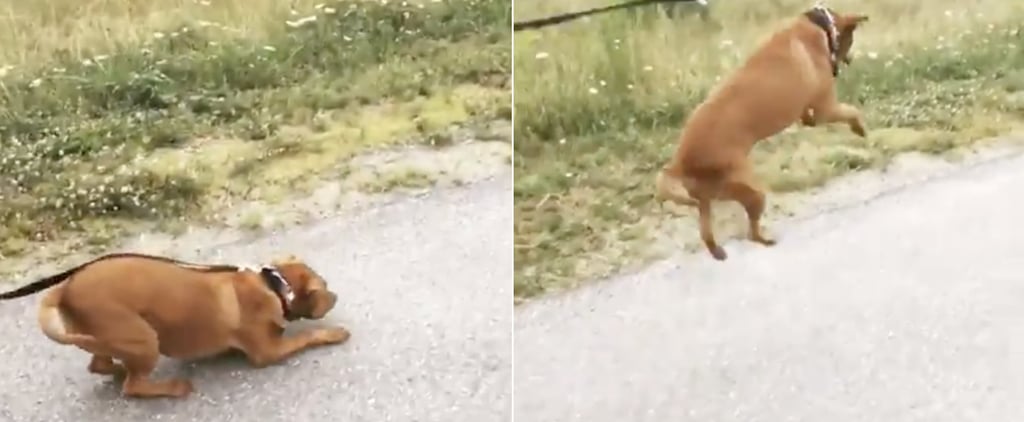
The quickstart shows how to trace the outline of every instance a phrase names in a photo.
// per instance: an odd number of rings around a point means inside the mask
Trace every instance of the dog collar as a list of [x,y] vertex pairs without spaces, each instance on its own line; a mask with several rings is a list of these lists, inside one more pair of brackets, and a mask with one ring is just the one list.
[[838,60],[838,36],[833,13],[828,8],[821,4],[817,4],[812,9],[805,13],[805,16],[813,23],[825,31],[827,38],[833,77],[838,75],[839,71]]
[[238,272],[251,271],[259,273],[266,287],[272,291],[279,300],[281,305],[283,313],[287,320],[291,313],[290,304],[294,297],[294,293],[287,281],[276,268],[266,266],[258,268],[243,266],[238,266]]

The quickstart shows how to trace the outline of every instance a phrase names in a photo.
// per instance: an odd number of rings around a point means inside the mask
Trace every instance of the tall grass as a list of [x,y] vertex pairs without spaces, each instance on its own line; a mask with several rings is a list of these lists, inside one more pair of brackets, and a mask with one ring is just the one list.
[[[27,2],[11,0],[0,5],[6,24],[0,31],[5,47],[0,56],[0,238],[43,240],[86,229],[81,223],[92,220],[147,219],[181,216],[200,209],[211,187],[201,171],[184,161],[158,170],[142,164],[154,151],[190,149],[222,139],[235,139],[274,146],[288,128],[299,126],[320,133],[333,124],[322,117],[360,114],[362,109],[432,98],[447,98],[464,86],[475,86],[501,99],[510,75],[510,0],[433,1],[417,2],[224,0],[220,1],[46,0]],[[494,119],[508,114],[497,101],[477,102],[470,108],[471,118]],[[320,142],[331,145],[376,146],[359,137],[375,128],[359,127],[356,135],[340,135]],[[236,156],[234,175],[244,176],[253,163]],[[268,147],[258,160],[282,151]],[[0,253],[17,251],[9,239]]]
[[[711,3],[710,22],[693,17],[671,20],[652,12],[611,14],[536,32],[515,35],[516,295],[526,297],[608,273],[650,255],[648,247],[666,218],[693,218],[669,216],[654,206],[651,188],[654,172],[668,159],[684,118],[718,81],[740,63],[759,40],[809,7],[808,2],[792,0],[749,2],[724,0]],[[885,164],[892,155],[907,151],[944,152],[983,137],[1011,130],[1024,118],[1019,92],[1024,82],[1024,52],[1020,48],[1024,4],[1010,1],[980,0],[967,7],[953,0],[869,0],[828,2],[838,11],[867,14],[871,19],[856,32],[853,64],[840,73],[838,91],[841,99],[859,106],[865,113],[870,137],[860,140],[844,127],[802,128],[759,144],[753,156],[762,177],[775,192],[811,188],[846,172]],[[580,0],[561,3],[517,1],[517,19],[594,6],[596,2]]]

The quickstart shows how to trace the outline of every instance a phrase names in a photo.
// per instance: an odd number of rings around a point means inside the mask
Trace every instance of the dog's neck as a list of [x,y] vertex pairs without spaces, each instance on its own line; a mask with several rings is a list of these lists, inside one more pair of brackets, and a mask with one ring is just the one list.
[[817,5],[810,10],[804,13],[804,16],[825,32],[828,44],[830,62],[833,76],[838,76],[839,71],[838,58],[838,34],[833,13],[827,8],[821,5]]
[[276,268],[266,266],[255,268],[256,267],[238,266],[238,272],[249,271],[258,273],[263,281],[266,287],[272,291],[279,300],[283,311],[283,315],[288,318],[291,312],[290,305],[292,299],[293,293],[290,286],[285,278],[280,273]]

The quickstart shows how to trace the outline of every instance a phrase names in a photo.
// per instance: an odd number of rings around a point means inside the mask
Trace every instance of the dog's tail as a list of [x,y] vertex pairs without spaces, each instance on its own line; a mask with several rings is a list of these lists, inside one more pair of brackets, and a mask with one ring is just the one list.
[[80,270],[91,262],[66,270],[61,273],[47,277],[7,292],[0,293],[0,300],[7,300],[27,296],[47,289],[62,282],[72,275]]
[[699,202],[691,196],[685,184],[685,176],[671,167],[665,167],[658,172],[655,183],[655,198],[662,201],[669,200],[677,204],[687,206],[696,206]]
[[651,4],[660,3],[690,2],[700,0],[634,0],[620,4],[590,9],[582,11],[560,14],[538,19],[513,23],[513,30],[518,31],[528,29],[536,29],[569,21],[584,17],[590,15],[602,13],[620,9],[629,8]]
[[[92,336],[66,333],[60,313],[60,305],[66,285],[60,285],[53,290],[41,301],[38,313],[38,322],[44,334],[53,341],[62,344],[72,344],[90,348],[94,348],[95,340]],[[62,272],[39,280],[16,289],[0,294],[0,300],[4,300],[27,296],[50,288],[61,283],[86,266],[94,262],[93,260]]]
[[207,272],[237,271],[239,267],[224,265],[205,265],[192,263],[158,256],[134,253],[112,253],[94,259],[67,270],[58,274],[47,277],[7,292],[0,293],[0,300],[6,300],[18,298],[34,294],[47,289],[62,282],[87,266],[97,262],[117,258],[129,257],[153,260],[170,263],[186,268]]
[[89,335],[67,333],[61,313],[60,305],[66,285],[60,285],[53,290],[41,301],[37,317],[38,323],[45,336],[57,343],[67,345],[75,345],[83,348],[87,350],[95,350],[99,344],[94,337]]

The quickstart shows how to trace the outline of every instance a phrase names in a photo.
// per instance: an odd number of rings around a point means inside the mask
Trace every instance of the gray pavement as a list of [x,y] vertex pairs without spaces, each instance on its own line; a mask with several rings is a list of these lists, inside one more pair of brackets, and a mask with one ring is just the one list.
[[158,370],[159,376],[184,375],[190,377],[198,391],[186,400],[133,401],[120,398],[120,386],[106,378],[86,373],[87,355],[77,348],[51,343],[37,330],[34,311],[39,296],[0,303],[0,413],[0,422],[86,421],[347,421],[453,421],[484,422],[509,420],[511,415],[512,281],[512,179],[508,170],[489,180],[460,189],[437,192],[250,242],[203,249],[196,257],[207,261],[249,263],[272,257],[274,252],[293,252],[307,259],[340,295],[338,305],[325,322],[346,325],[354,337],[344,345],[307,351],[280,365],[257,370],[249,367],[244,358],[230,357],[195,363],[164,360]]
[[729,260],[721,264],[703,254],[676,257],[635,273],[522,306],[515,313],[515,419],[522,422],[759,421],[775,422],[906,421],[1024,421],[1024,190],[1024,158],[1017,156],[958,172],[860,204],[787,224],[771,224],[781,243],[770,249],[742,241],[726,244]]

